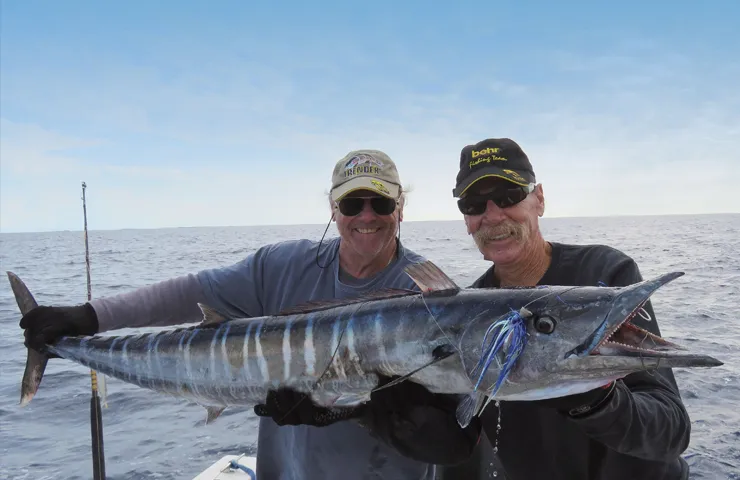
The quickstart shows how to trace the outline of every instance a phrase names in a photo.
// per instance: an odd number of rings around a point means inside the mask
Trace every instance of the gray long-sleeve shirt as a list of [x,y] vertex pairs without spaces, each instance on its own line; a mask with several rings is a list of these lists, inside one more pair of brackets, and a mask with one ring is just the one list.
[[[409,264],[424,261],[422,257],[400,246],[400,257],[374,278],[349,284],[340,280],[338,256],[339,238],[322,244],[306,240],[291,241],[265,246],[243,260],[227,267],[211,269],[169,280],[114,297],[96,299],[91,302],[96,311],[101,332],[126,327],[164,326],[200,321],[203,317],[196,303],[204,303],[227,315],[236,317],[269,315],[308,301],[352,297],[381,288],[418,289],[402,269]],[[385,443],[372,436],[368,430],[351,421],[320,428],[308,426],[279,426],[270,419],[262,418],[260,422],[257,458],[257,477],[272,479],[341,480],[366,479],[432,480],[436,474],[434,466],[404,457]]]

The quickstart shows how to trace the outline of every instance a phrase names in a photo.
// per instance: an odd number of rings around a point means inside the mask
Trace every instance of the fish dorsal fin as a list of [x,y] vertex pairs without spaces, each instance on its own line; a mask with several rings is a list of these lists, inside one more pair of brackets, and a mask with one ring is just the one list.
[[227,319],[211,307],[202,303],[198,303],[198,305],[201,310],[203,314],[203,320],[202,325],[213,325],[221,323]]
[[371,292],[355,297],[343,299],[335,299],[316,301],[311,301],[281,310],[276,316],[292,315],[308,313],[348,305],[361,303],[370,301],[394,298],[413,295],[419,295],[418,291],[407,289],[394,289],[388,288]]
[[226,407],[220,406],[207,406],[206,409],[207,412],[206,425],[211,423],[214,421],[222,414]]
[[460,287],[432,262],[428,260],[423,262],[409,265],[405,268],[405,271],[421,290],[426,295],[453,295],[460,291]]

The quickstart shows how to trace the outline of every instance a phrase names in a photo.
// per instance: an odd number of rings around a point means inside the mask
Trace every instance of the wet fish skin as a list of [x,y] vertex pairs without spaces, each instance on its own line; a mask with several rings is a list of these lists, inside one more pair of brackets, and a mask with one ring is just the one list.
[[[311,394],[317,404],[332,406],[354,405],[367,400],[370,392],[378,383],[377,373],[387,376],[401,376],[432,361],[434,348],[450,343],[445,333],[429,315],[426,304],[431,308],[443,309],[442,299],[427,299],[410,295],[386,300],[378,309],[373,303],[355,304],[304,314],[231,320],[185,328],[127,336],[64,337],[48,348],[51,353],[138,386],[190,399],[203,405],[234,406],[252,405],[263,401],[268,390],[284,386]],[[447,378],[436,378],[429,388],[434,391],[450,392],[469,391],[470,384],[459,363],[454,361],[437,368],[434,377],[444,372]],[[481,307],[471,303],[474,311]]]
[[[484,397],[506,400],[536,400],[586,391],[635,371],[661,367],[711,367],[723,364],[710,356],[687,352],[657,336],[649,336],[650,348],[644,350],[629,321],[654,291],[681,274],[669,274],[625,288],[589,287],[555,287],[503,289],[461,289],[430,262],[406,268],[424,293],[401,291],[381,292],[362,298],[296,308],[279,315],[245,319],[225,319],[209,307],[203,305],[204,322],[197,326],[126,336],[64,337],[47,347],[49,352],[132,384],[194,401],[208,408],[208,421],[213,421],[227,406],[248,406],[263,402],[268,390],[285,386],[310,394],[315,403],[326,406],[350,406],[366,401],[378,382],[378,374],[391,377],[412,375],[407,380],[418,382],[433,392],[465,395],[457,414],[462,426],[482,410]],[[22,404],[26,404],[36,392],[43,375],[30,351],[22,387]],[[22,314],[36,302],[19,277],[8,274]],[[512,328],[506,335],[499,333],[500,349],[484,342],[496,328],[505,324]],[[627,342],[624,346],[604,342],[611,336]],[[517,354],[512,346],[518,339],[526,343]],[[555,325],[552,331],[541,332],[542,322]],[[485,368],[479,369],[482,359],[490,359]],[[440,350],[452,353],[440,357]]]

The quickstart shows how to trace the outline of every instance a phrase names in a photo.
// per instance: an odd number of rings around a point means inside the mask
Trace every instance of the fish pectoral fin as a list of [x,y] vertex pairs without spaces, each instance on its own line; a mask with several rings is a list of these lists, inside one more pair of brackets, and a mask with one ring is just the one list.
[[362,377],[350,377],[345,379],[339,378],[326,378],[321,380],[310,392],[311,399],[316,404],[325,407],[349,407],[359,405],[370,400],[370,396],[373,390],[379,383],[379,377],[374,373],[369,373]]
[[425,295],[455,295],[460,291],[460,287],[432,262],[427,260],[423,262],[409,265],[403,269]]
[[369,390],[365,392],[344,393],[334,398],[332,407],[348,407],[360,405],[367,402],[371,400],[371,391]]
[[210,424],[214,421],[222,414],[226,407],[220,406],[207,406],[206,409],[207,413],[206,424]]
[[486,395],[479,391],[473,391],[465,396],[458,405],[456,412],[456,416],[458,423],[462,428],[466,428],[470,423],[474,416],[480,415],[485,404]]
[[420,371],[451,356],[455,354],[456,350],[454,346],[447,344],[437,346],[433,351],[432,354],[433,359],[420,367],[408,373],[378,387],[372,391],[376,391],[396,385],[408,379],[415,374]]
[[212,325],[219,324],[228,319],[216,311],[216,310],[209,306],[198,302],[198,305],[201,310],[203,314],[203,320],[202,325]]

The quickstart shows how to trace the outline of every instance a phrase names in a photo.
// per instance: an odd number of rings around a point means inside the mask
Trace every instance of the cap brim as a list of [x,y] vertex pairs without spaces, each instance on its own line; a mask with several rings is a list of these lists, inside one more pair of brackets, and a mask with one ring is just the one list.
[[394,199],[399,198],[400,186],[386,181],[380,180],[374,177],[360,176],[352,179],[338,186],[331,191],[331,197],[333,201],[338,201],[349,193],[359,190],[368,190],[383,196]]
[[493,177],[500,178],[508,181],[520,186],[526,186],[535,181],[533,178],[531,180],[529,174],[521,174],[512,170],[497,168],[499,167],[489,167],[475,171],[472,173],[461,182],[453,191],[453,197],[461,197],[473,184],[482,179]]

